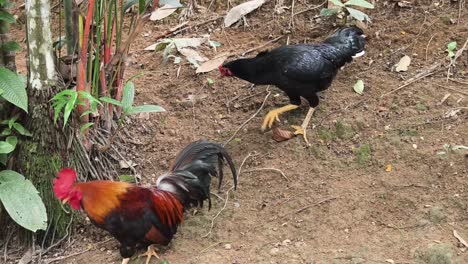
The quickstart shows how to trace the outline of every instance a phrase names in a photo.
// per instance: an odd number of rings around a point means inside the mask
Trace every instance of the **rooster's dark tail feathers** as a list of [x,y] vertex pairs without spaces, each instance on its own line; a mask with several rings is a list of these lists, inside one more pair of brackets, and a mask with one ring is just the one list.
[[233,162],[230,156],[225,149],[221,145],[203,140],[199,140],[190,144],[181,151],[170,166],[170,171],[165,175],[160,177],[157,182],[157,188],[174,193],[181,201],[186,206],[203,206],[203,201],[208,199],[209,203],[209,207],[211,207],[210,192],[210,185],[212,176],[218,177],[218,191],[221,186],[223,178],[223,165],[225,160],[228,164],[232,172],[234,183],[234,188],[237,188],[237,173]]

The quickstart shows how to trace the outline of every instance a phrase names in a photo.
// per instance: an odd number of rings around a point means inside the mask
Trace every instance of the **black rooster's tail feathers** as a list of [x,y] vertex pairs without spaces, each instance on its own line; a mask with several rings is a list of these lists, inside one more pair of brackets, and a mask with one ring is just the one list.
[[221,145],[203,140],[199,140],[190,144],[181,151],[177,156],[170,167],[170,172],[159,178],[157,182],[157,188],[168,191],[173,193],[183,202],[184,206],[203,206],[203,201],[208,199],[210,208],[211,208],[210,191],[211,176],[218,177],[218,190],[220,189],[223,178],[223,165],[225,160],[228,164],[232,172],[234,183],[234,188],[237,188],[237,173],[233,162],[230,156],[225,149]]

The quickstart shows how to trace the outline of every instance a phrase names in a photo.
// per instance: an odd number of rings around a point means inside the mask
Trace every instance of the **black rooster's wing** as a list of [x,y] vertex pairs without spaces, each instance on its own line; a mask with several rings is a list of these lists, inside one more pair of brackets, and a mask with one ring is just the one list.
[[309,47],[300,50],[296,52],[285,61],[282,66],[282,73],[287,77],[296,81],[306,83],[311,83],[326,79],[332,79],[336,73],[337,69],[331,60],[327,58],[323,55],[322,51],[309,46]]

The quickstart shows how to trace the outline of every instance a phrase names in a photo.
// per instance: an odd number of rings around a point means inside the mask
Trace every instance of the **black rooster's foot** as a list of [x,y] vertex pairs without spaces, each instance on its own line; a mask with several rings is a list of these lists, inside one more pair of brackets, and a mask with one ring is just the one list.
[[279,113],[276,108],[275,110],[270,111],[265,117],[260,130],[265,131],[266,129],[270,129],[275,121],[280,122],[279,115],[281,113]]
[[130,258],[125,258],[122,260],[122,264],[128,264],[130,260]]
[[301,127],[303,126],[292,125],[291,127],[296,130],[295,131],[294,134],[297,135],[303,135],[304,141],[306,142],[307,146],[308,147],[312,146],[311,145],[308,140],[307,137],[306,132],[306,128]]

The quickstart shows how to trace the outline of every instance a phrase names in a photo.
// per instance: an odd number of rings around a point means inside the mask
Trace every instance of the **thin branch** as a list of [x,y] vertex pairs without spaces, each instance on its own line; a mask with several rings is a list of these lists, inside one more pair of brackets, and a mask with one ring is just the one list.
[[243,122],[230,138],[222,145],[225,146],[232,141],[239,131],[249,122],[254,118],[256,117],[258,113],[262,110],[268,98],[271,94],[271,90],[270,92],[267,86],[266,92],[267,90],[267,94],[264,99],[261,106],[260,107],[250,118]]
[[90,251],[90,249],[86,249],[84,250],[83,250],[79,252],[74,253],[66,256],[63,256],[52,259],[46,263],[48,264],[58,261],[66,259],[72,257],[80,255],[89,251]]
[[205,252],[210,249],[220,244],[225,243],[230,243],[230,241],[221,241],[216,243],[215,243],[211,245],[200,251],[200,254]]
[[276,42],[281,39],[284,38],[284,35],[277,37],[261,45],[250,49],[242,53],[241,56],[245,56],[247,54],[252,52],[263,48],[267,46],[272,43]]
[[306,12],[314,10],[319,8],[325,5],[328,1],[329,0],[325,1],[322,3],[316,6],[311,7],[304,10],[300,11],[296,13],[294,13],[294,16],[296,16]]
[[286,176],[284,172],[278,169],[274,168],[254,168],[256,169],[252,169],[245,171],[246,173],[260,171],[274,171],[280,173],[283,178],[287,181],[290,181],[288,177]]

